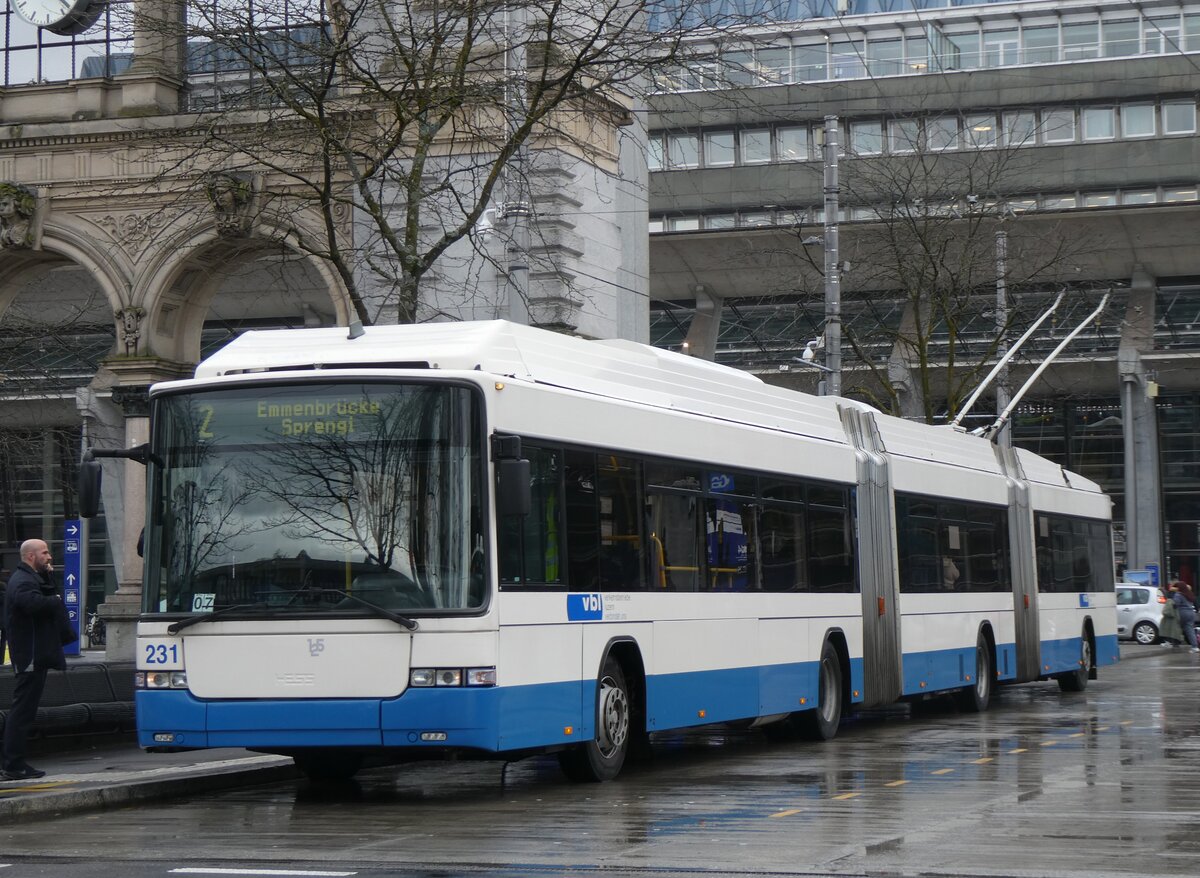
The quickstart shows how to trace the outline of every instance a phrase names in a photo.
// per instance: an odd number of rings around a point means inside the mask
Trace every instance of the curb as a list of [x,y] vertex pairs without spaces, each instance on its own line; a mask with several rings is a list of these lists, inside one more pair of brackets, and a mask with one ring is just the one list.
[[[294,779],[302,775],[289,757],[259,756],[246,759],[260,764],[248,767],[234,765],[206,770],[201,766],[189,766],[174,776],[105,784],[101,781],[81,781],[95,786],[77,789],[36,791],[36,786],[0,788],[0,821],[7,822],[52,814],[57,815],[115,807],[132,803],[166,799],[184,792],[188,795]],[[15,791],[16,795],[4,796]]]

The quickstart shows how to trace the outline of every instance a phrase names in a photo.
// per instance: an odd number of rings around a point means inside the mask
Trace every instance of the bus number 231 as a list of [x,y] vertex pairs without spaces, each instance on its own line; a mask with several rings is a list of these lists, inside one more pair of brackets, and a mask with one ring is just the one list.
[[145,653],[145,665],[178,667],[180,665],[179,644],[149,643],[144,645]]

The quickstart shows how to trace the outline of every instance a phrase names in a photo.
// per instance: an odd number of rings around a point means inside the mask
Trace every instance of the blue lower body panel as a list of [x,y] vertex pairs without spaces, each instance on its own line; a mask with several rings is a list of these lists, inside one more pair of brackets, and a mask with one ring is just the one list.
[[[348,699],[204,701],[183,690],[138,691],[135,697],[141,747],[248,747],[268,750],[313,747],[459,748],[490,752],[526,750],[590,740],[595,734],[596,682],[588,680],[513,687],[411,689],[394,699]],[[663,730],[791,712],[817,706],[819,663],[805,663],[653,676],[647,680],[648,730]],[[863,662],[851,660],[851,701],[862,701]]]
[[[1082,648],[1081,636],[1041,642],[1041,668],[1043,673],[1052,674],[1074,671],[1078,669]],[[1095,654],[1093,660],[1097,667],[1113,664],[1119,660],[1119,649],[1116,635],[1104,635],[1095,638],[1094,643]]]
[[[976,650],[974,646],[960,648],[914,653],[905,653],[902,658],[903,680],[903,695],[908,696],[941,691],[960,689],[974,684],[976,665]],[[995,670],[998,680],[1010,680],[1016,677],[1016,661],[1015,644],[997,644],[995,651]]]

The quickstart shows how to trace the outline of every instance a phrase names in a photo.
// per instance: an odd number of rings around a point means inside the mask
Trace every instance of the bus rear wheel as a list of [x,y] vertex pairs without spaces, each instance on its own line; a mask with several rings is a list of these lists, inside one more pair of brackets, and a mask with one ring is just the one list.
[[1092,664],[1092,645],[1087,630],[1082,632],[1079,665],[1077,670],[1058,675],[1057,681],[1061,690],[1065,692],[1081,692],[1085,690],[1088,682]]
[[968,712],[981,712],[988,709],[992,695],[993,684],[995,676],[993,668],[992,651],[986,638],[982,633],[978,636],[976,650],[975,675],[973,685],[960,690],[957,694],[960,707]]
[[822,650],[819,669],[818,704],[815,709],[801,713],[796,716],[798,729],[803,736],[811,740],[831,740],[836,734],[842,717],[844,692],[842,666],[837,650],[831,642],[826,641]]
[[616,660],[610,657],[605,662],[597,686],[596,733],[593,740],[559,753],[560,766],[570,780],[580,782],[603,782],[615,778],[622,768],[629,751],[631,736],[631,704],[629,690],[622,668]]

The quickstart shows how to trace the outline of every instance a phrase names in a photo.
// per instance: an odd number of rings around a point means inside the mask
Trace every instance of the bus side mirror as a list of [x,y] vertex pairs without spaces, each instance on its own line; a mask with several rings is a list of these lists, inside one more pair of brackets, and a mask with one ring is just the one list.
[[91,452],[85,452],[80,464],[78,480],[78,495],[81,518],[94,518],[99,512],[101,493],[102,469],[100,463],[92,457]]
[[497,462],[498,472],[498,513],[504,516],[527,515],[531,509],[531,489],[530,485],[531,473],[530,461],[526,459],[502,459]]

